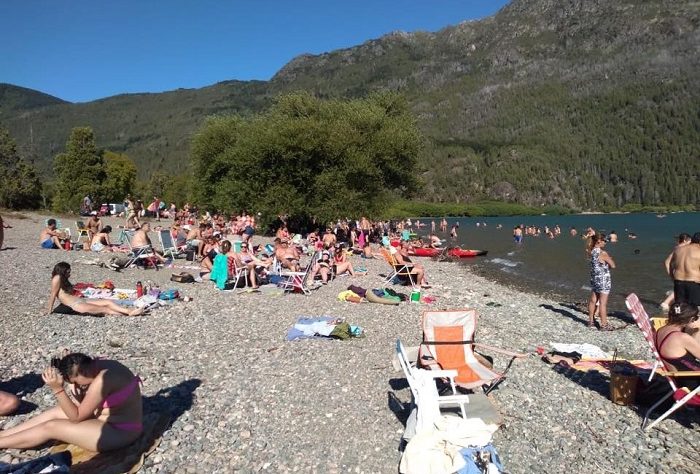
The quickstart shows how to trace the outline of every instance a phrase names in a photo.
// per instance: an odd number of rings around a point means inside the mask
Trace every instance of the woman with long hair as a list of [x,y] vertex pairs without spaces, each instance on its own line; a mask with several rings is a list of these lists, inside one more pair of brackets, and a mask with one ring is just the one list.
[[[78,313],[98,315],[109,314],[133,316],[137,316],[143,314],[143,309],[139,308],[130,310],[121,306],[110,300],[87,300],[73,294],[73,286],[69,280],[71,272],[71,266],[66,262],[59,262],[55,266],[52,272],[51,289],[47,307],[47,315],[57,310],[63,313],[69,313],[68,309]],[[54,304],[57,298],[61,304],[54,309]]]
[[[655,338],[658,351],[664,361],[678,371],[700,371],[700,316],[697,306],[684,303],[673,303],[670,308],[668,314],[668,323],[657,331]],[[683,386],[693,389],[700,384],[700,377],[682,377]]]
[[[81,353],[73,353],[51,360],[51,366],[43,372],[42,378],[56,398],[57,406],[12,428],[0,432],[0,449],[25,449],[39,446],[51,440],[74,444],[91,451],[108,451],[126,446],[136,440],[142,432],[142,399],[139,385],[140,378],[119,362],[93,358]],[[72,385],[64,388],[64,382]],[[72,397],[67,393],[66,388],[70,390]]]
[[611,290],[611,278],[610,269],[615,267],[615,262],[604,249],[606,243],[605,234],[599,233],[593,233],[588,239],[587,248],[587,252],[590,258],[591,269],[590,276],[591,293],[588,304],[588,314],[589,316],[588,327],[595,327],[595,315],[597,307],[600,320],[600,330],[609,331],[615,329],[608,323],[607,316],[607,305],[609,294]]

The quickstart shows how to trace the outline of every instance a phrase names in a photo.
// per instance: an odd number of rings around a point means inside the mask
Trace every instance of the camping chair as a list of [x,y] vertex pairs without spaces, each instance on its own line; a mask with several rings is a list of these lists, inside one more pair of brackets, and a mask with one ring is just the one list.
[[77,238],[75,243],[79,243],[81,238],[84,237],[88,239],[88,241],[90,240],[90,236],[88,230],[88,229],[82,221],[79,220],[75,222],[76,228],[78,233]]
[[[461,309],[442,311],[426,311],[422,313],[423,341],[420,346],[418,362],[420,366],[431,368],[447,370],[456,370],[455,384],[460,387],[471,390],[483,387],[486,394],[498,386],[504,379],[507,372],[516,358],[526,357],[526,355],[505,350],[474,342],[474,338],[477,322],[477,312],[473,309]],[[483,357],[474,353],[475,346],[506,355],[511,358],[504,371],[500,373],[482,363]]]
[[234,290],[238,288],[240,283],[245,283],[240,287],[244,291],[249,285],[248,274],[248,270],[246,266],[238,267],[236,264],[236,260],[232,257],[228,257],[229,273],[229,279],[227,283],[227,287],[230,284]]
[[159,239],[162,249],[164,257],[169,257],[176,258],[180,256],[184,255],[186,246],[178,247],[173,241],[171,233],[169,229],[161,229],[158,234]]
[[155,256],[155,251],[151,245],[149,245],[138,247],[133,247],[131,244],[131,240],[133,239],[135,231],[131,230],[124,230],[123,233],[125,240],[124,242],[128,249],[128,261],[123,267],[128,267],[133,264],[137,265],[140,263],[146,267],[151,265],[158,271],[158,260]]
[[[669,416],[678,409],[685,405],[699,407],[700,403],[700,386],[691,391],[687,388],[678,386],[675,378],[692,377],[700,377],[700,371],[685,371],[679,372],[665,362],[658,351],[655,338],[655,332],[651,326],[649,317],[636,294],[632,293],[625,300],[626,305],[644,336],[652,352],[654,359],[654,364],[648,380],[651,381],[655,373],[665,378],[671,389],[669,393],[664,396],[653,405],[649,409],[645,414],[642,424],[642,429],[649,430]],[[647,427],[649,416],[659,406],[671,396],[675,401],[675,404]]]
[[293,291],[298,290],[305,295],[310,295],[311,290],[307,284],[308,277],[310,273],[314,263],[318,257],[317,253],[315,253],[303,272],[280,271],[278,274],[281,278],[281,280],[278,284],[278,286],[286,291]]
[[[407,433],[411,431],[408,426],[415,424],[415,433],[433,428],[435,421],[441,414],[441,407],[459,407],[462,418],[467,419],[466,406],[469,402],[469,395],[456,395],[455,379],[457,375],[457,370],[426,370],[414,367],[410,363],[401,340],[397,340],[396,345],[397,358],[407,380],[412,394],[412,404],[414,408],[409,417],[411,423],[407,422]],[[455,395],[439,396],[435,380],[448,378]]]
[[398,278],[402,280],[407,280],[413,287],[417,286],[414,280],[414,276],[411,272],[412,264],[408,263],[402,264],[398,264],[394,256],[385,247],[380,249],[382,255],[386,261],[391,267],[392,270],[383,283],[383,288],[385,288],[391,283],[394,278]]

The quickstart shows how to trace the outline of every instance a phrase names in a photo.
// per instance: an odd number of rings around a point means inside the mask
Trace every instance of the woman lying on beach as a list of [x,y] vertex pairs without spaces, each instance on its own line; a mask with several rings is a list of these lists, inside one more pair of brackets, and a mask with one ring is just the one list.
[[[121,306],[110,300],[87,300],[73,294],[73,286],[69,280],[71,269],[70,265],[66,262],[59,262],[55,266],[52,272],[51,291],[48,302],[47,311],[46,315],[55,312],[68,314],[72,311],[76,313],[98,315],[109,314],[133,316],[139,315],[143,313],[143,309],[139,308],[130,310]],[[59,299],[60,304],[54,309],[55,299]]]
[[[664,361],[672,366],[678,371],[700,371],[700,320],[697,306],[681,303],[674,303],[671,307],[668,314],[668,323],[657,331],[655,338],[658,351]],[[684,386],[693,389],[700,385],[700,377],[679,377],[678,380],[683,382]]]
[[[51,366],[43,372],[42,378],[57,399],[57,406],[12,428],[0,432],[0,449],[25,449],[39,446],[50,440],[56,440],[77,445],[87,450],[103,452],[127,446],[138,438],[142,431],[142,399],[139,385],[140,378],[119,362],[92,358],[82,353],[73,353],[60,358],[52,359]],[[73,400],[64,387],[64,383],[72,384],[68,387]]]

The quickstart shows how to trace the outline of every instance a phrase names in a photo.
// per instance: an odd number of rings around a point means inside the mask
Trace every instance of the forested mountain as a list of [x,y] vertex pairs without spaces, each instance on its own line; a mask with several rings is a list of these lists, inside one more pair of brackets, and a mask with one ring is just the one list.
[[393,33],[352,48],[316,55],[303,55],[292,60],[269,81],[248,82],[228,81],[201,89],[151,94],[128,94],[83,104],[60,103],[55,97],[42,103],[37,92],[29,91],[25,102],[17,98],[23,91],[0,85],[0,121],[26,149],[30,142],[29,129],[33,130],[33,148],[47,171],[52,157],[62,149],[72,126],[91,125],[101,146],[132,156],[144,177],[156,167],[182,173],[188,162],[190,136],[210,114],[247,113],[266,107],[280,93],[302,89],[323,97],[362,96],[374,90],[395,89],[405,93],[427,139],[419,172],[425,183],[421,198],[436,201],[469,201],[491,197],[531,204],[562,204],[581,209],[615,208],[626,203],[657,204],[697,204],[700,200],[700,56],[700,2],[688,0],[514,0],[492,17],[447,27],[435,33]]

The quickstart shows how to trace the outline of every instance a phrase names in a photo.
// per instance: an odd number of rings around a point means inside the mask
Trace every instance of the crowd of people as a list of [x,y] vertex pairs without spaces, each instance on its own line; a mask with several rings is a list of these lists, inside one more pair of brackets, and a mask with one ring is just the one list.
[[[310,282],[320,278],[319,286],[327,284],[332,277],[345,273],[352,275],[359,273],[348,256],[353,254],[365,258],[385,258],[396,267],[406,268],[410,274],[409,281],[424,287],[430,287],[424,266],[411,260],[416,247],[441,248],[444,242],[436,233],[437,222],[431,221],[428,239],[417,238],[411,231],[429,226],[420,222],[400,221],[340,220],[328,227],[312,229],[305,235],[291,233],[285,221],[281,218],[272,244],[254,244],[256,217],[245,212],[227,217],[222,214],[198,214],[196,210],[186,206],[172,212],[173,222],[169,231],[175,246],[183,249],[200,262],[202,279],[228,281],[234,269],[242,269],[250,286],[256,288],[276,271],[300,272],[303,268],[302,259],[312,254],[315,258],[308,265]],[[41,376],[56,398],[56,407],[0,433],[0,448],[30,448],[54,438],[97,451],[116,449],[131,443],[142,431],[142,412],[139,377],[119,362],[93,358],[83,354],[66,354],[54,360]],[[700,324],[698,313],[700,302],[700,233],[679,235],[677,246],[665,261],[666,269],[673,282],[673,294],[663,303],[669,310],[668,324],[657,332],[659,351],[666,361],[679,371],[700,370]],[[588,304],[589,328],[599,319],[601,330],[613,330],[607,318],[607,301],[612,285],[611,271],[616,263],[605,247],[618,238],[588,228],[581,235],[586,239],[591,273],[591,294]],[[71,267],[67,262],[58,262],[53,269],[46,311],[137,316],[143,312],[139,309],[128,309],[109,300],[89,300],[80,297],[70,281]],[[111,226],[103,226],[99,215],[93,214],[85,225],[91,251],[102,251],[115,247],[110,239]],[[56,219],[49,219],[39,235],[41,248],[66,249],[65,242],[71,238],[57,228]],[[125,222],[137,225],[131,241],[132,247],[152,246],[150,221],[139,222],[135,212],[127,210]],[[12,413],[20,405],[17,396],[0,391],[0,415]],[[517,226],[512,233],[517,243],[527,236],[543,235],[535,226]],[[550,229],[545,227],[544,235],[561,236],[559,225]],[[447,234],[447,223],[444,218],[439,224],[440,231]],[[579,233],[573,227],[568,234],[576,237]],[[686,381],[691,385],[699,381],[690,378]],[[455,224],[449,233],[457,233]]]

